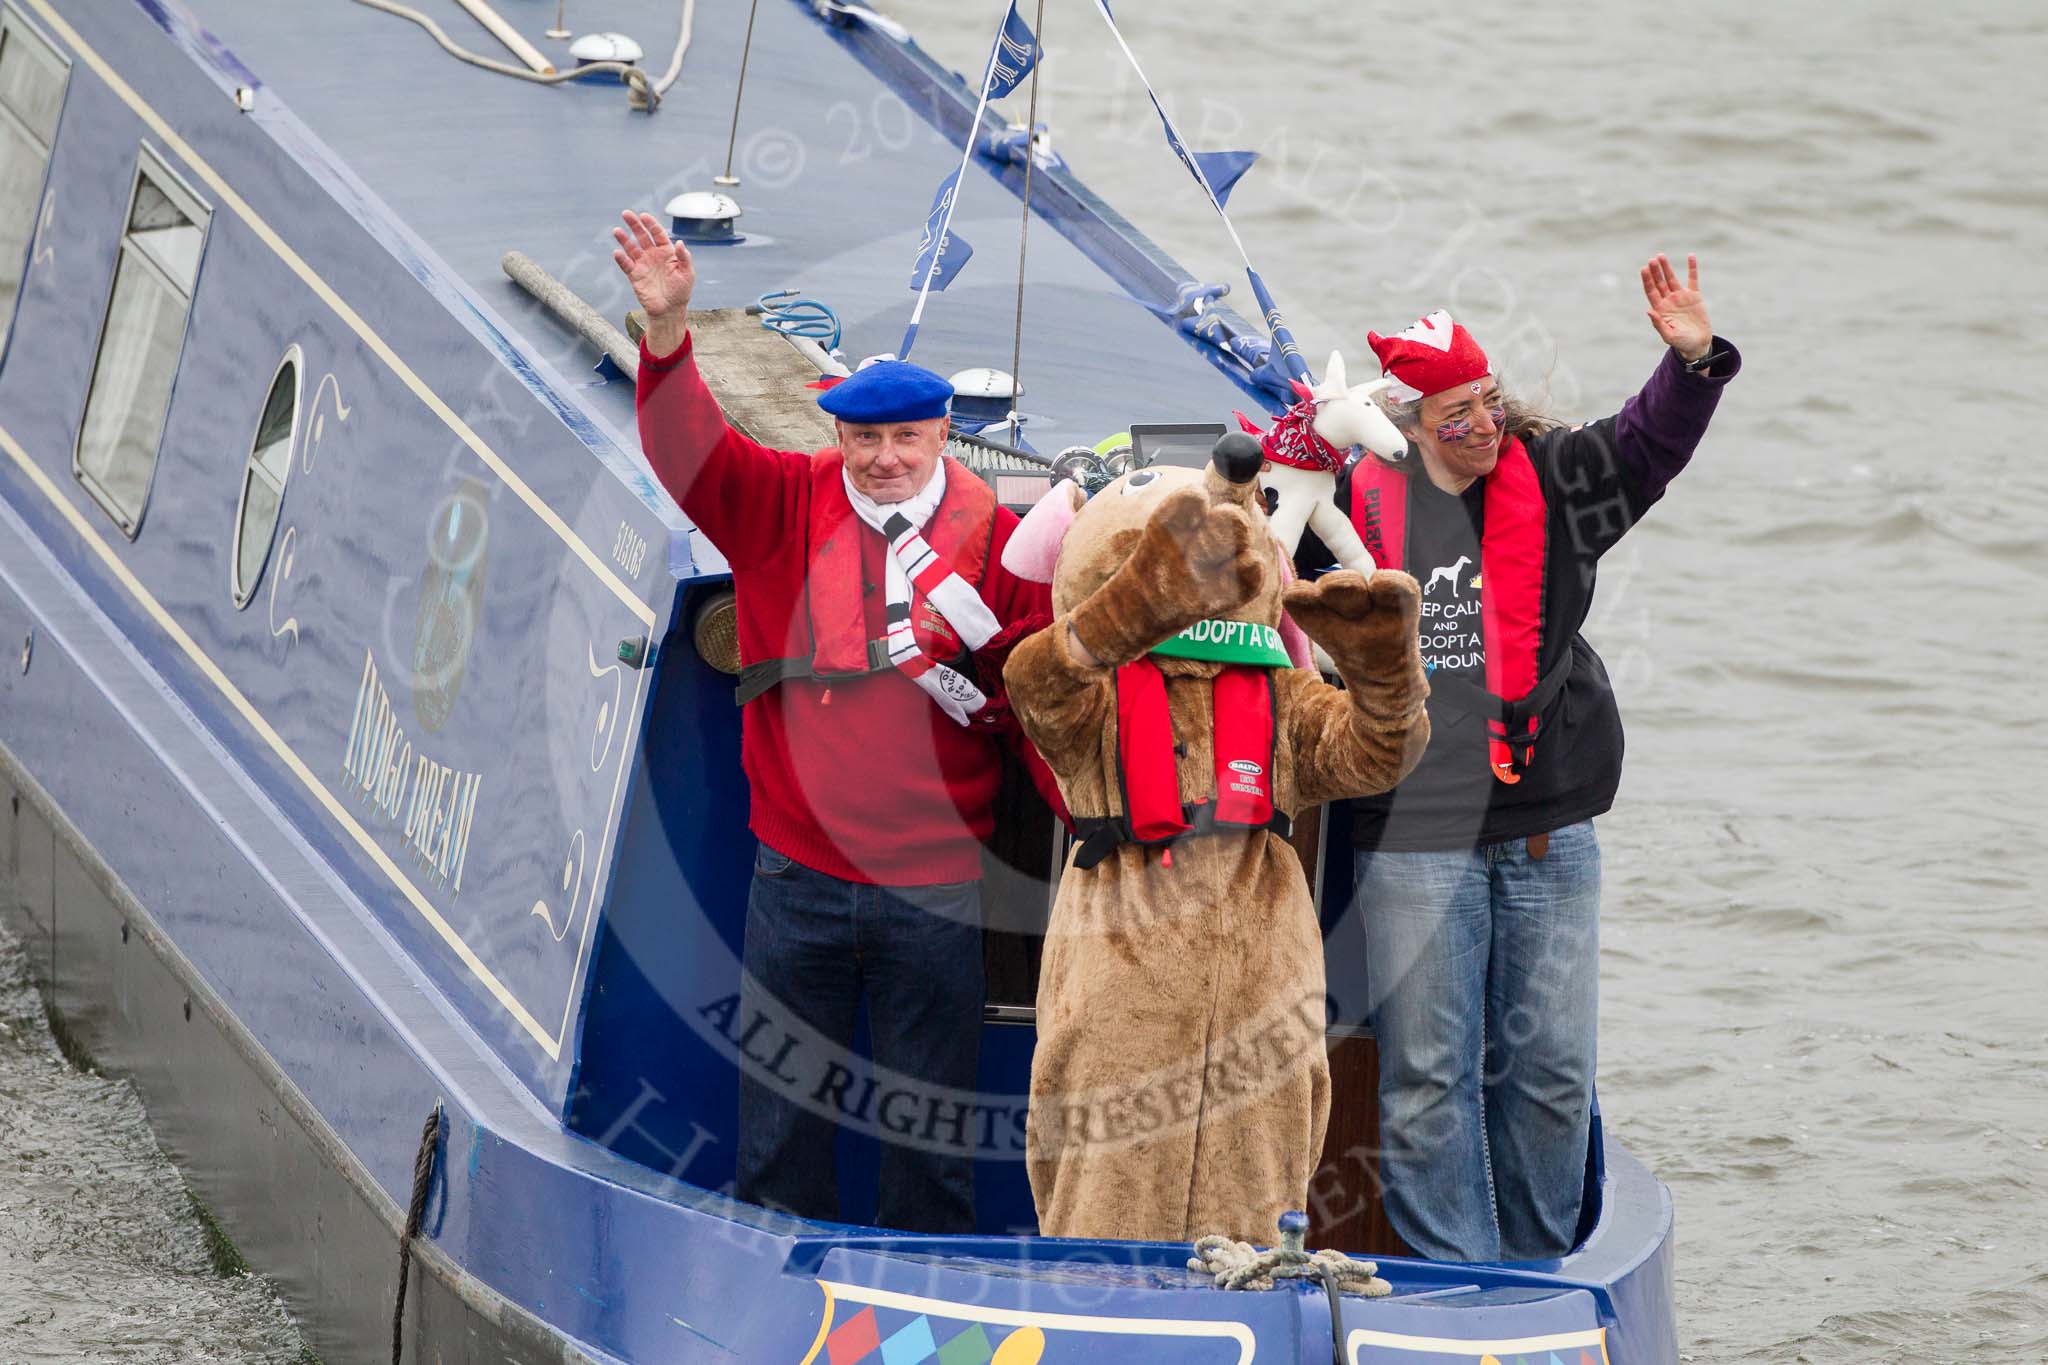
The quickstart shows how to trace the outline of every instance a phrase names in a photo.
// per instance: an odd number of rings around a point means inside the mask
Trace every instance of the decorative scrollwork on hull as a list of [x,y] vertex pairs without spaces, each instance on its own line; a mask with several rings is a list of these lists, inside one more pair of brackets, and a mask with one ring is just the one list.
[[554,916],[545,899],[536,899],[529,914],[542,918],[555,942],[562,942],[575,921],[577,905],[582,893],[586,867],[587,839],[580,828],[572,836],[562,869],[561,889],[566,901],[560,929],[556,927]]
[[[280,592],[291,578],[296,564],[299,530],[295,521],[286,525],[277,542],[276,560],[267,591],[267,609],[271,638],[287,640],[283,650],[287,655],[300,638],[300,623],[296,614],[288,614],[282,622],[278,618]],[[300,468],[302,477],[310,475],[314,469],[316,452],[326,433],[326,415],[322,402],[330,397],[337,425],[347,422],[354,409],[343,402],[337,377],[330,371],[322,376],[312,404],[312,422],[300,445]]]
[[278,593],[281,585],[290,578],[295,564],[297,529],[296,524],[287,526],[278,543],[276,569],[272,572],[268,595],[268,615],[272,639],[288,637],[287,652],[299,639],[299,624],[296,616],[289,616],[281,624],[277,619]]
[[342,401],[338,380],[332,372],[327,372],[317,388],[312,406],[313,418],[309,434],[301,450],[301,471],[306,474],[311,473],[326,430],[326,416],[321,401],[331,393],[337,425],[345,423],[354,410]]
[[596,681],[610,675],[613,680],[613,692],[609,700],[600,702],[593,729],[590,763],[590,772],[595,773],[603,770],[619,727],[618,723],[623,696],[623,672],[620,664],[614,663],[601,669],[596,662],[594,648],[586,642],[587,666],[591,678]]

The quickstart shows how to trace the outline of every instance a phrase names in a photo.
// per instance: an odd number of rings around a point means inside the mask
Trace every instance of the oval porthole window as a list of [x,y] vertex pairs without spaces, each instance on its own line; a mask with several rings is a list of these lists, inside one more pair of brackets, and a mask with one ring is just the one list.
[[232,578],[233,601],[238,609],[246,605],[255,592],[270,554],[293,456],[300,391],[301,356],[296,344],[282,358],[263,404],[242,480],[233,551]]

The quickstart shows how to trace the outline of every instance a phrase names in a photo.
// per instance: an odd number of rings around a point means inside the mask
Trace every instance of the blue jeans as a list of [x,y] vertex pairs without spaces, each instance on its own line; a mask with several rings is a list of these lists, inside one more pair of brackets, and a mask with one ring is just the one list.
[[1379,1048],[1382,1178],[1390,1223],[1420,1256],[1455,1261],[1537,1260],[1557,1257],[1571,1248],[1580,1216],[1596,1052],[1600,859],[1592,822],[1587,820],[1552,832],[1545,857],[1532,860],[1522,839],[1462,851],[1358,853],[1355,861],[1356,901],[1366,925],[1369,995]]
[[[745,927],[741,1017],[797,1015],[846,1056],[849,1069],[868,1074],[850,1055],[863,993],[875,1065],[921,1083],[970,1091],[976,1086],[984,991],[978,882],[892,888],[844,881],[800,864],[763,844],[757,853]],[[810,1095],[765,1081],[742,1066],[735,1192],[742,1200],[811,1218],[839,1222],[833,1111]],[[880,1161],[877,1224],[914,1232],[967,1233],[975,1227],[971,1153],[940,1153],[884,1143]]]

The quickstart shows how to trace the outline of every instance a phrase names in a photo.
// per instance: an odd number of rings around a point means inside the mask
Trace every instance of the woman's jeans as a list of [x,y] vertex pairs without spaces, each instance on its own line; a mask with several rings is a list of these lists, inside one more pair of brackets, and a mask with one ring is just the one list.
[[1422,1257],[1456,1261],[1536,1260],[1560,1256],[1573,1244],[1581,1209],[1596,1049],[1600,859],[1592,822],[1556,829],[1539,861],[1521,838],[1465,851],[1358,853],[1355,860],[1356,901],[1366,925],[1369,994],[1379,1050],[1382,1171],[1388,1216],[1397,1233]]
[[[842,1052],[845,1066],[860,1077],[852,1092],[872,1094],[869,1067],[851,1056],[858,1012],[865,993],[874,1063],[911,1083],[972,1092],[977,1076],[985,990],[978,882],[887,888],[839,880],[762,845],[757,854],[745,930],[740,1017],[800,1018]],[[735,1193],[743,1200],[808,1218],[840,1220],[834,1147],[839,1111],[800,1088],[794,1091],[742,1064]],[[883,1142],[880,1164],[877,1224],[910,1231],[959,1233],[975,1230],[971,1146],[935,1151]]]

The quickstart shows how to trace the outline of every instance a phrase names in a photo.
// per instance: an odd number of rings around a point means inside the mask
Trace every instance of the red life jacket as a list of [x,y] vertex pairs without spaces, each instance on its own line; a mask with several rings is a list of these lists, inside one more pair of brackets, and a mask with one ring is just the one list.
[[[748,663],[742,670],[735,697],[741,706],[784,680],[795,678],[832,679],[893,670],[884,639],[867,636],[861,539],[871,533],[855,513],[845,492],[840,451],[830,447],[812,456],[807,535],[806,611],[800,622],[791,622],[791,656]],[[982,479],[946,456],[948,464],[945,493],[922,535],[933,551],[979,591],[988,563],[997,505],[992,491]],[[968,654],[957,635],[913,583],[911,608],[913,629],[920,648],[933,660],[956,665]]]
[[1123,816],[1075,820],[1082,842],[1074,860],[1076,868],[1092,868],[1121,843],[1160,846],[1227,828],[1270,829],[1285,837],[1292,827],[1288,816],[1273,809],[1273,776],[1277,742],[1272,672],[1268,666],[1226,664],[1212,682],[1215,797],[1200,803],[1184,801],[1179,788],[1176,747],[1164,674],[1148,656],[1119,667],[1114,678],[1118,724],[1117,772]]
[[[1485,478],[1481,555],[1481,633],[1484,650],[1485,692],[1476,709],[1487,717],[1489,763],[1496,778],[1514,784],[1532,759],[1542,709],[1562,684],[1570,660],[1539,681],[1544,628],[1542,605],[1549,519],[1538,474],[1521,440],[1509,437],[1502,447],[1495,469]],[[1351,468],[1350,518],[1377,565],[1407,569],[1406,534],[1412,479],[1427,477],[1419,471],[1411,475],[1367,454]],[[1457,705],[1461,680],[1432,678],[1433,692]]]

